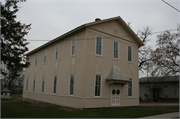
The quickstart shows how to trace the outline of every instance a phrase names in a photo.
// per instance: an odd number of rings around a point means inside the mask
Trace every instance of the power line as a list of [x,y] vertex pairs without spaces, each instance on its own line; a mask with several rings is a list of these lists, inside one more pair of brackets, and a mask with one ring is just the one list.
[[173,6],[163,0],[162,1],[168,5],[173,8],[179,12],[180,12],[180,10],[179,10]]
[[[163,31],[153,32],[150,34],[155,34],[167,31],[173,31],[178,29],[173,29],[171,30],[167,30]],[[41,40],[30,39],[28,40],[26,41],[52,41],[50,40]],[[96,38],[87,38],[85,39],[76,39],[79,40],[94,40]],[[136,35],[127,35],[125,36],[117,36],[122,38],[123,37],[131,37]],[[103,39],[110,39],[115,37],[103,37]]]

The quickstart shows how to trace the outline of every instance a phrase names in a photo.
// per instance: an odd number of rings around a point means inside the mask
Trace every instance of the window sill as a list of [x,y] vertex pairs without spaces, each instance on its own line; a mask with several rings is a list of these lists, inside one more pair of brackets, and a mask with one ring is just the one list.
[[103,55],[94,54],[97,55],[95,56],[102,57]]
[[119,58],[113,58],[114,60],[118,60],[119,62]]
[[131,61],[129,61],[127,62],[132,64],[134,62]]
[[71,55],[71,58],[75,57],[77,55]]

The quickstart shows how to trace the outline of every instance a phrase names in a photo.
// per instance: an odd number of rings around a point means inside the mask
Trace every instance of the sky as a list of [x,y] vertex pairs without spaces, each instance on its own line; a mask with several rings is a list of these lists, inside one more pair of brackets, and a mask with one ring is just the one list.
[[[52,40],[57,37],[62,35],[67,32],[77,27],[86,23],[93,22],[96,18],[105,19],[113,17],[120,16],[126,23],[131,22],[131,28],[136,34],[138,30],[142,30],[144,27],[149,26],[152,30],[152,32],[156,32],[168,30],[172,30],[177,28],[177,24],[180,23],[180,12],[177,11],[163,2],[162,0],[28,0],[25,2],[19,3],[18,5],[20,9],[17,14],[17,21],[22,21],[20,23],[31,24],[31,30],[25,38],[31,43],[28,45],[29,51],[30,51],[48,42],[49,41],[30,41],[33,40]],[[154,34],[149,37],[150,41],[147,45],[153,47],[154,49],[158,34]],[[180,10],[180,0],[164,0],[176,8]]]

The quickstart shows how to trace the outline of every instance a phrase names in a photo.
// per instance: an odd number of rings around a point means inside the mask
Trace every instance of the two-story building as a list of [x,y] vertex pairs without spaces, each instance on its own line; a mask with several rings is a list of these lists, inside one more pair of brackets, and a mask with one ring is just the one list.
[[74,29],[33,50],[26,54],[30,62],[30,67],[26,68],[24,81],[23,96],[23,101],[35,100],[36,101],[58,105],[68,107],[80,109],[87,108],[119,106],[130,106],[139,105],[139,87],[138,64],[138,48],[144,45],[143,43],[131,29],[120,17],[116,17],[104,20],[96,19],[95,22],[85,24]]

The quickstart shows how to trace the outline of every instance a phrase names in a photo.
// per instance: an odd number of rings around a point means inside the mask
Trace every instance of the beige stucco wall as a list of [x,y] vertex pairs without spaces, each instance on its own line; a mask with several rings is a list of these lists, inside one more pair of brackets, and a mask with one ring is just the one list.
[[[74,34],[41,49],[42,50],[37,51],[38,55],[38,59],[37,66],[34,66],[35,62],[35,53],[30,55],[31,66],[26,69],[25,73],[24,84],[23,97],[40,101],[47,102],[54,104],[76,108],[82,108],[105,107],[111,107],[111,86],[107,83],[105,79],[109,74],[113,66],[118,66],[126,77],[133,79],[133,97],[127,97],[128,89],[127,85],[121,85],[120,106],[126,106],[139,105],[139,90],[138,67],[138,46],[132,37],[115,38],[114,36],[125,36],[129,35],[127,31],[116,21],[111,21],[101,24],[99,24],[89,27],[85,30]],[[99,98],[94,97],[94,74],[102,74],[102,96]],[[95,38],[96,34],[103,37],[103,56],[95,56]],[[69,74],[75,73],[74,96],[69,96]],[[76,55],[71,58],[71,39],[76,36],[79,39],[85,39],[87,40],[77,40],[76,51]],[[113,40],[119,42],[119,60],[113,59]],[[127,61],[127,45],[131,45],[133,49],[133,62],[131,63]],[[54,75],[57,75],[57,84],[56,95],[53,94],[53,79]],[[55,47],[58,43],[60,44],[59,51],[59,57],[58,61],[55,61]],[[47,49],[47,63],[43,65],[44,50]],[[45,77],[45,82],[44,93],[41,93],[42,81],[42,77]],[[35,87],[35,92],[32,91],[33,85],[33,80],[34,76],[36,78]],[[28,79],[28,91],[26,91],[26,79]],[[104,37],[113,37],[107,39]],[[87,38],[93,38],[88,40]],[[115,35],[113,36],[109,34]]]
[[[37,53],[34,53],[29,56],[31,64],[29,68],[26,69],[25,76],[23,95],[23,97],[24,97],[50,103],[77,108],[81,108],[82,106],[83,86],[83,82],[84,76],[83,78],[84,70],[84,40],[77,40],[76,45],[82,47],[76,47],[76,55],[72,57],[71,56],[71,40],[73,37],[77,37],[77,39],[83,39],[84,37],[85,31],[84,31],[77,33],[66,38],[62,40],[50,45],[45,48],[42,49],[37,52],[38,54],[37,66],[35,66],[35,54]],[[74,92],[74,96],[69,96],[69,75],[72,73],[76,74],[75,75]],[[55,60],[55,50],[56,44],[60,44],[59,51],[59,58],[56,62]],[[53,84],[54,76],[57,75],[57,83],[56,94],[53,94]],[[46,64],[43,64],[44,52],[45,49],[47,49],[47,60]],[[42,84],[42,77],[45,77],[45,80],[44,93],[41,92]],[[35,90],[33,93],[33,81],[34,77],[36,78],[35,86]],[[26,90],[26,81],[28,78],[28,91],[24,91]]]
[[[133,80],[133,96],[130,98],[127,97],[127,85],[121,86],[121,93],[120,106],[124,106],[139,105],[139,90],[138,69],[138,46],[135,42],[131,37],[128,37],[127,41],[117,38],[113,37],[107,33],[110,33],[117,36],[128,35],[127,31],[123,30],[123,29],[119,24],[118,22],[114,21],[103,24],[99,24],[91,27],[87,29],[86,33],[86,37],[88,38],[92,38],[98,35],[103,37],[103,56],[99,56],[95,55],[95,39],[91,40],[87,40],[86,46],[85,69],[85,93],[85,101],[84,106],[85,108],[96,107],[106,107],[111,106],[111,87],[107,82],[105,79],[109,74],[113,66],[115,66],[119,67],[126,77],[134,79]],[[100,98],[94,97],[94,85],[95,87],[94,80],[94,75],[96,74],[101,74],[102,76],[102,95]],[[119,42],[119,60],[113,58],[113,41],[115,41]],[[127,59],[127,46],[129,45],[133,47],[133,62],[129,63]],[[116,31],[118,32],[114,33],[114,29],[118,30]],[[111,37],[113,38],[108,38]]]

